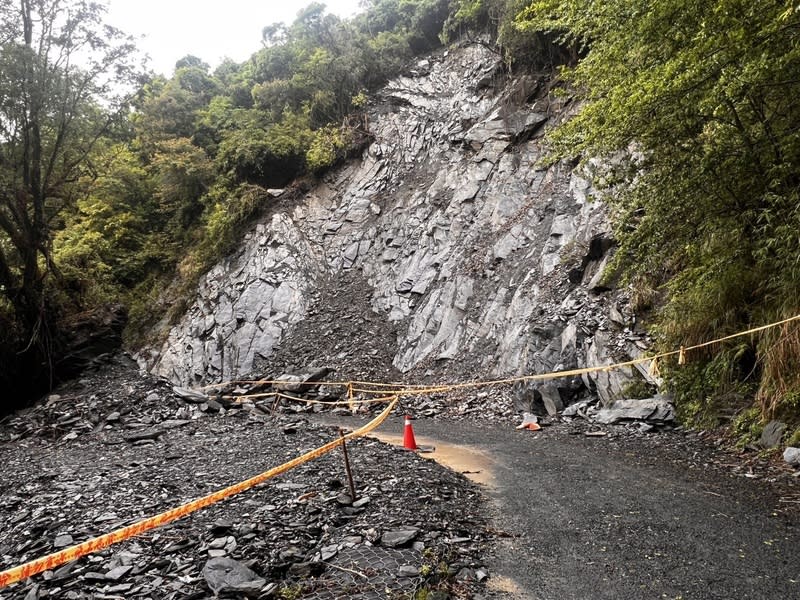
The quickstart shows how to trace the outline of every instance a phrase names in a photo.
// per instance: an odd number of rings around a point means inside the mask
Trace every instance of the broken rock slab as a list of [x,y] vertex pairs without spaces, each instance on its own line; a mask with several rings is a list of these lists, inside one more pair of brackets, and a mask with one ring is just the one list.
[[800,448],[792,447],[787,447],[784,452],[783,457],[785,462],[795,467],[800,467]]
[[783,434],[786,429],[786,424],[778,421],[770,421],[763,429],[760,439],[760,445],[764,448],[774,448],[780,445]]
[[200,404],[205,402],[209,399],[208,395],[200,391],[188,388],[177,386],[173,386],[173,392],[183,399],[191,403]]
[[675,418],[675,411],[674,406],[668,398],[662,395],[657,395],[652,398],[639,400],[618,400],[611,405],[598,411],[594,418],[596,422],[603,424],[613,424],[623,421],[644,421],[661,423],[674,422]]
[[545,385],[539,386],[539,392],[541,395],[543,404],[548,415],[552,416],[556,416],[564,407],[558,387],[553,384],[547,384]]
[[386,547],[393,548],[401,547],[411,542],[419,534],[419,529],[415,528],[408,528],[408,529],[389,531],[385,532],[381,537],[381,544]]
[[256,594],[265,586],[266,580],[238,561],[225,557],[211,558],[203,569],[203,575],[210,589],[216,594],[229,593]]

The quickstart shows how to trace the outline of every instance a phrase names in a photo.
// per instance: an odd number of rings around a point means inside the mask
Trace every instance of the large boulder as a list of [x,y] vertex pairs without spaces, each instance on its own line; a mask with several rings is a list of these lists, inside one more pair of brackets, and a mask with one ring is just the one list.
[[675,410],[670,398],[660,395],[652,398],[639,400],[618,400],[598,411],[594,417],[595,421],[604,424],[613,424],[623,421],[644,421],[656,423],[673,423],[676,417]]
[[760,445],[764,448],[770,449],[779,446],[786,428],[786,424],[775,420],[768,422],[764,428],[760,437]]

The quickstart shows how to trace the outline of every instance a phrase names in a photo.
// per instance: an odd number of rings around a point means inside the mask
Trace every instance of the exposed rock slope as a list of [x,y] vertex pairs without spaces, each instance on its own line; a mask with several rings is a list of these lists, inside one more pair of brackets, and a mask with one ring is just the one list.
[[[613,247],[605,206],[593,197],[592,183],[563,162],[545,169],[537,166],[543,152],[541,138],[548,124],[565,117],[570,105],[546,98],[543,82],[530,77],[507,80],[497,56],[477,44],[446,51],[421,62],[407,75],[391,82],[377,97],[368,115],[373,142],[360,158],[335,171],[296,204],[280,203],[245,237],[239,251],[215,267],[200,284],[197,299],[160,349],[141,359],[154,371],[184,385],[303,367],[310,360],[337,368],[341,377],[445,378],[456,379],[541,372],[610,363],[640,352],[645,340],[633,331],[634,319],[621,292],[609,292],[599,277]],[[562,396],[588,386],[606,401],[618,397],[632,371],[558,385]]]

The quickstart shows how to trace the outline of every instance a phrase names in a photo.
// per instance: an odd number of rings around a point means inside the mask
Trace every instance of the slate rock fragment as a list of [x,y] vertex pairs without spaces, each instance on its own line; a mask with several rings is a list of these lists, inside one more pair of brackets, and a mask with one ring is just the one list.
[[673,404],[663,396],[658,395],[652,398],[639,400],[618,400],[611,405],[598,411],[594,420],[602,424],[612,424],[628,420],[637,420],[663,423],[675,421],[675,413]]
[[209,588],[216,594],[229,593],[256,594],[266,585],[266,580],[242,563],[227,557],[211,558],[203,567],[203,575]]
[[105,574],[106,579],[113,581],[118,581],[132,570],[133,566],[120,566],[111,570]]
[[398,577],[405,578],[411,578],[415,577],[419,575],[419,568],[412,565],[401,565],[398,571]]
[[407,529],[388,531],[381,536],[381,544],[386,547],[393,548],[401,547],[413,541],[419,533],[419,529],[415,528],[407,528]]
[[800,448],[792,447],[787,447],[784,452],[783,457],[785,462],[795,467],[800,467]]
[[186,401],[195,404],[201,404],[205,402],[209,399],[208,395],[200,391],[188,388],[177,386],[173,386],[173,392]]
[[159,429],[149,428],[122,435],[124,440],[130,442],[137,442],[147,440],[154,440],[163,434],[163,431]]
[[73,544],[73,537],[69,534],[61,534],[56,537],[53,543],[53,547],[57,549],[64,548]]
[[781,439],[786,428],[786,424],[772,420],[763,429],[760,439],[760,445],[764,448],[773,448],[780,445]]
[[288,570],[288,575],[304,579],[319,576],[324,570],[324,564],[316,561],[307,562],[293,563]]

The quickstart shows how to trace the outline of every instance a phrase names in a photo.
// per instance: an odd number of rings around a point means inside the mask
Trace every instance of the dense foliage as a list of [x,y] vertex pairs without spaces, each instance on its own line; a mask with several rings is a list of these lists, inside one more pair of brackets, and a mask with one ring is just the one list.
[[453,0],[450,4],[450,13],[444,24],[441,38],[445,41],[468,39],[480,41],[491,39],[492,45],[502,56],[509,68],[519,69],[550,70],[562,64],[574,61],[576,57],[569,47],[557,42],[557,36],[550,31],[543,29],[520,27],[516,17],[530,5],[529,0]]
[[[773,0],[755,3],[747,0],[602,0],[538,0],[529,4],[516,20],[523,30],[552,32],[585,57],[563,74],[586,100],[578,116],[552,135],[556,156],[606,156],[612,165],[605,174],[617,213],[618,235],[621,245],[617,262],[634,286],[641,309],[658,298],[664,306],[656,313],[654,327],[664,348],[687,346],[797,314],[800,307],[800,78],[800,13],[792,2]],[[757,393],[764,417],[797,419],[800,384],[800,325],[793,323],[761,335],[739,339],[690,357],[689,366],[671,370],[669,380],[686,412],[701,418],[740,408]]]
[[22,369],[47,382],[48,361],[59,344],[56,325],[59,306],[52,293],[64,288],[52,252],[52,227],[79,193],[78,181],[92,170],[96,153],[104,138],[113,136],[126,107],[126,93],[136,81],[135,49],[120,31],[103,25],[101,9],[92,2],[76,1],[68,4],[54,0],[0,1],[0,345],[0,387],[13,391],[16,372]]

